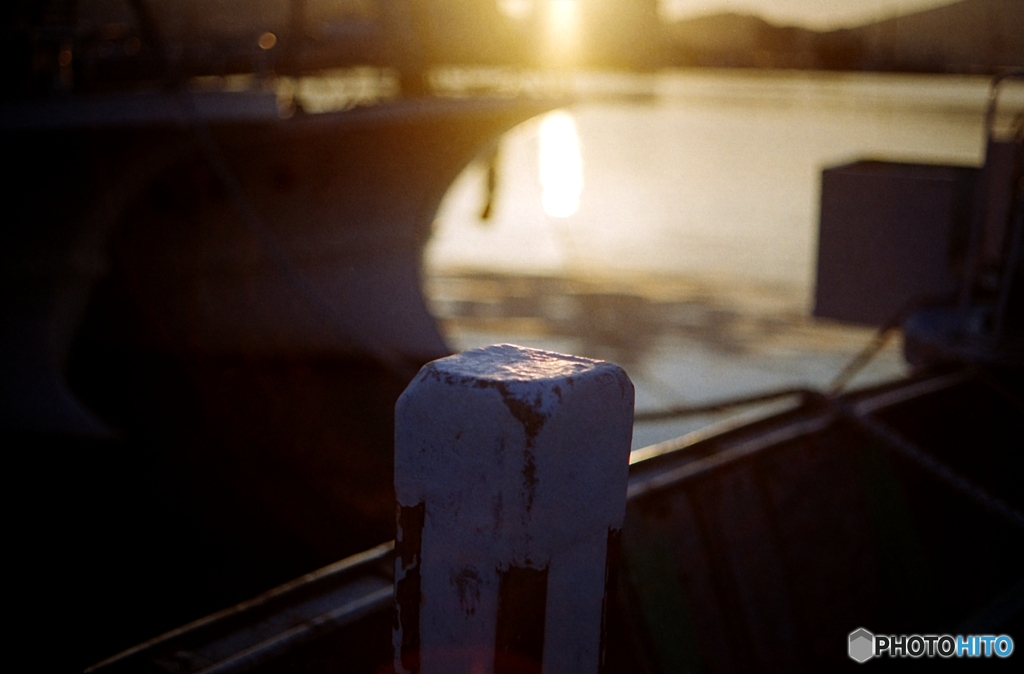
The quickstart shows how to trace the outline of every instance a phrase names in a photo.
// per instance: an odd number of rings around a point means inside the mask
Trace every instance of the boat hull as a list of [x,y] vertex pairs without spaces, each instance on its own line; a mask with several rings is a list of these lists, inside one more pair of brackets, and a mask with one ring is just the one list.
[[20,170],[7,184],[8,220],[3,232],[2,423],[19,483],[11,493],[16,502],[30,504],[31,523],[17,529],[15,547],[32,551],[21,570],[30,588],[46,588],[15,602],[29,623],[44,621],[48,605],[70,604],[68,627],[38,639],[65,643],[57,669],[81,667],[141,639],[393,537],[393,403],[422,363],[449,353],[420,292],[421,258],[439,202],[458,173],[505,130],[552,107],[551,102],[498,99],[405,99],[376,107],[286,118],[183,118],[114,120],[89,114],[35,127],[23,113],[4,132],[6,158]]

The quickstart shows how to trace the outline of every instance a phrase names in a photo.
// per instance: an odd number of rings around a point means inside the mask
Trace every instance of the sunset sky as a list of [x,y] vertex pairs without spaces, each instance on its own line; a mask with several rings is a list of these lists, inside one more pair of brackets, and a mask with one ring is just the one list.
[[784,25],[796,25],[817,29],[828,29],[855,25],[943,5],[953,4],[956,0],[660,0],[663,14],[666,18],[685,18],[691,16],[727,12],[759,15],[767,20]]

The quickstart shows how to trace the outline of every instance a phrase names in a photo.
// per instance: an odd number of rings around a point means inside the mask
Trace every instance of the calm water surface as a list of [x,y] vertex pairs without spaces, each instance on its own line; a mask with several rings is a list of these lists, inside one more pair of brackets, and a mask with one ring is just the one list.
[[[814,285],[821,169],[862,158],[975,165],[981,161],[983,122],[988,80],[982,77],[688,71],[663,74],[647,81],[649,97],[583,103],[515,128],[501,140],[497,156],[498,180],[491,218],[480,220],[486,181],[484,164],[470,166],[452,187],[438,215],[426,259],[428,295],[454,349],[507,341],[616,360],[626,367],[638,388],[638,410],[793,385],[824,386],[870,338],[872,331],[813,320],[808,316]],[[716,421],[715,417],[638,426],[633,446],[640,447]],[[897,340],[859,378],[860,385],[905,373]]]

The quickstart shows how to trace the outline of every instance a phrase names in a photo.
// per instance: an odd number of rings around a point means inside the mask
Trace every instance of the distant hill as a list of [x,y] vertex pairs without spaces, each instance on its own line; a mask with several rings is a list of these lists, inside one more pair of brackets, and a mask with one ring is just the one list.
[[823,35],[822,39],[858,44],[863,51],[863,60],[866,67],[935,71],[990,71],[999,67],[1024,66],[1024,0],[965,0],[955,4],[887,20],[857,28]]
[[742,66],[947,72],[989,72],[1005,67],[1024,67],[1024,0],[964,0],[957,3],[852,28],[825,32],[775,25],[754,16],[723,14],[697,17],[665,25],[670,61],[677,65]]
[[725,13],[678,21],[665,27],[670,59],[677,65],[815,67],[814,53],[815,41],[819,34],[806,29],[776,26],[758,17],[731,13]]

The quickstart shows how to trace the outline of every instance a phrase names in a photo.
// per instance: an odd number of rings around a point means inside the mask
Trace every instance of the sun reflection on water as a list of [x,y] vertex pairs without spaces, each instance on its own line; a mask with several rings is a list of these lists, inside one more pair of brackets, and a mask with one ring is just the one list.
[[541,199],[544,212],[551,217],[566,218],[576,213],[580,206],[580,200],[583,188],[583,163],[579,137],[574,119],[567,111],[555,111],[545,116],[541,123],[539,134],[539,179],[542,190]]

